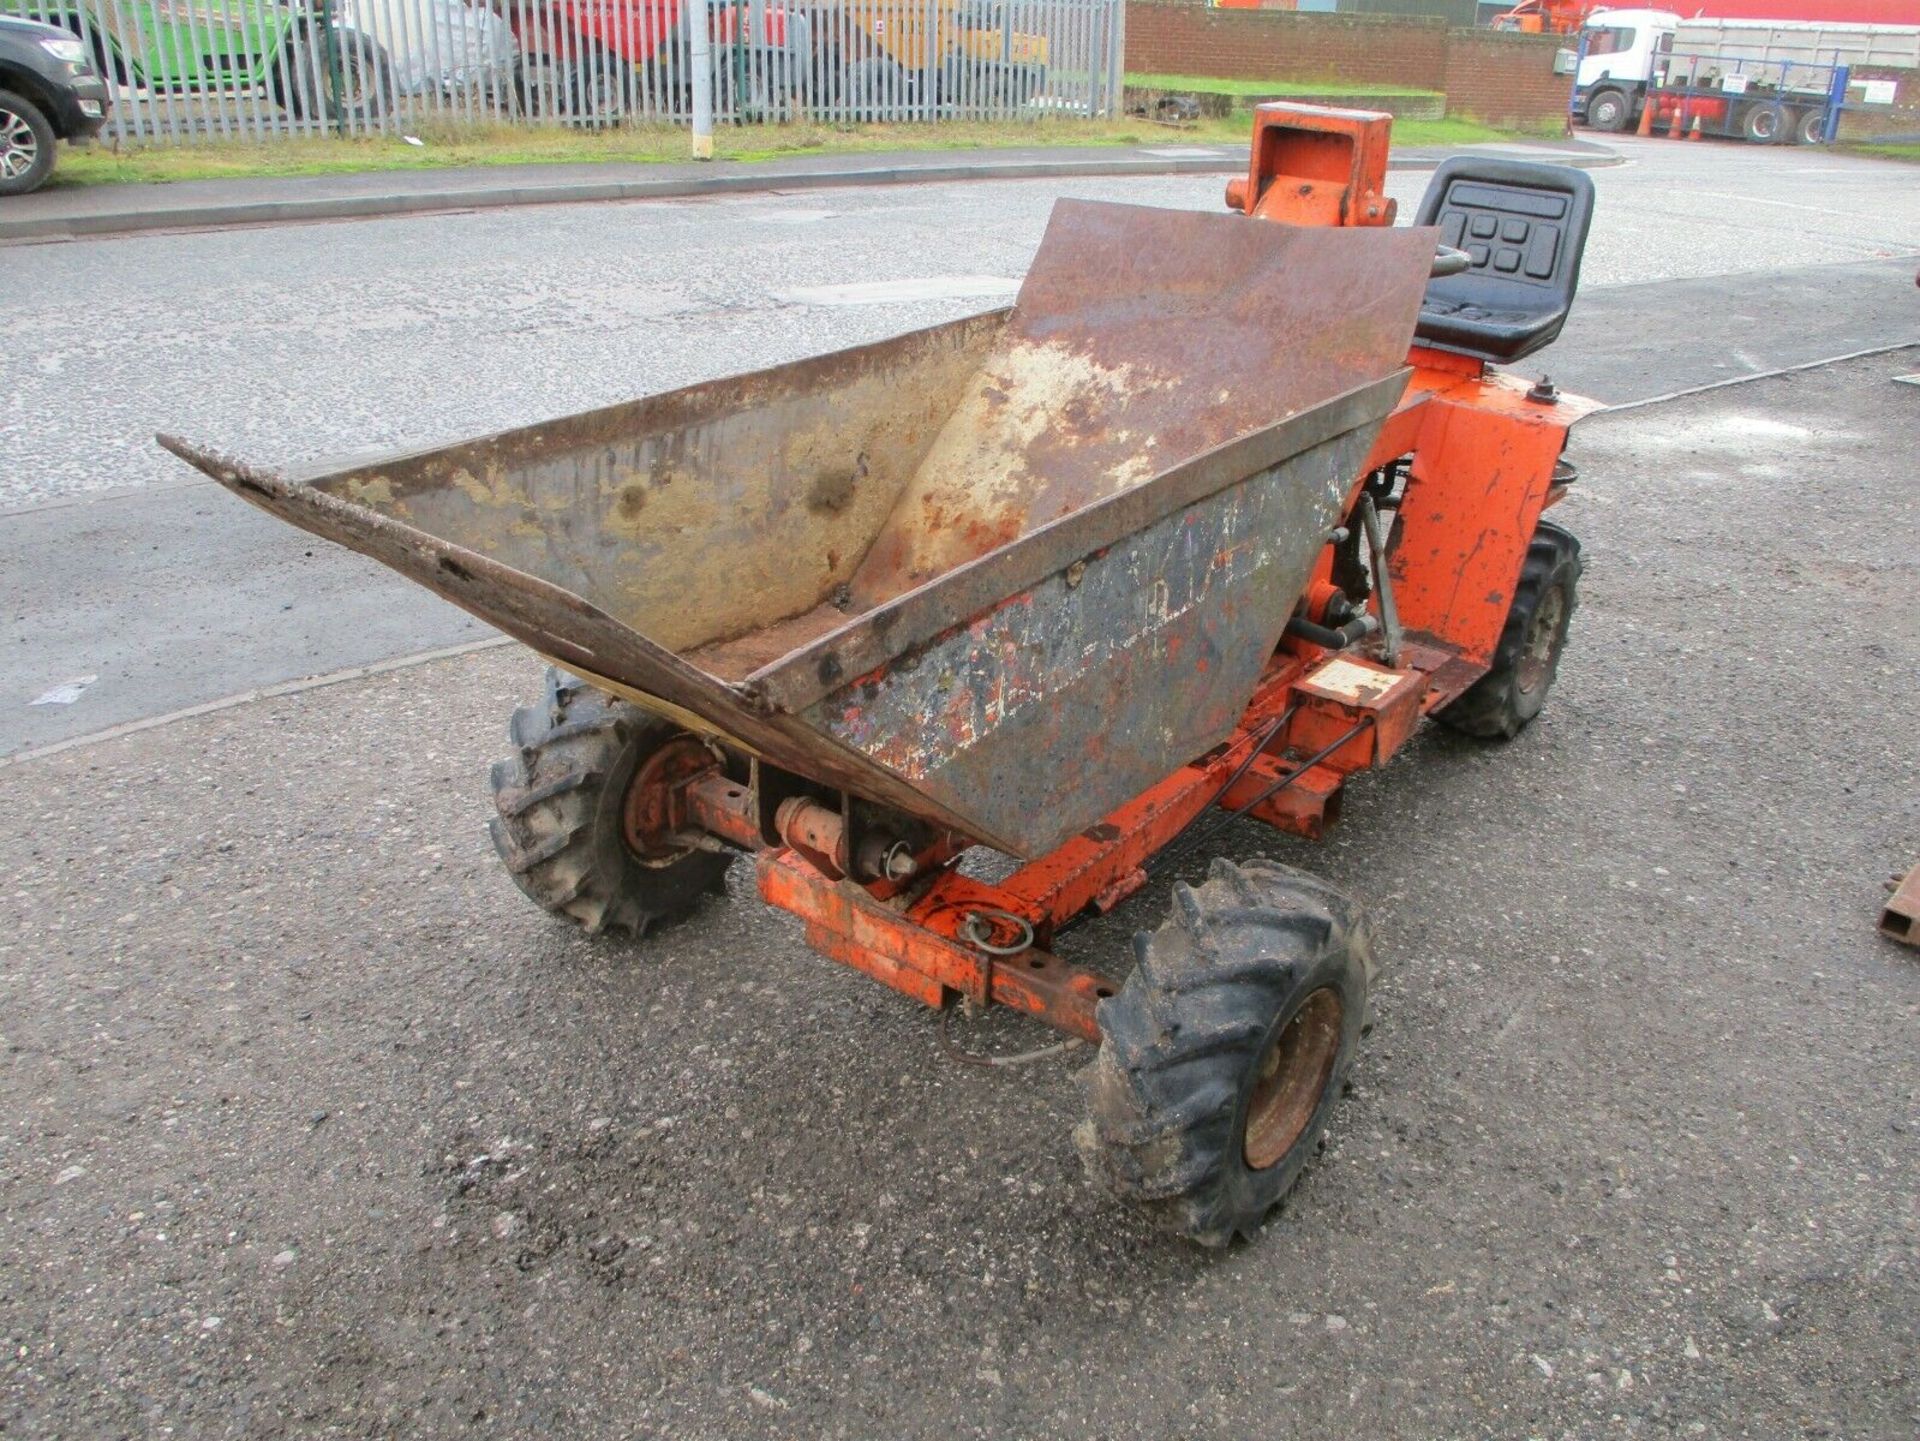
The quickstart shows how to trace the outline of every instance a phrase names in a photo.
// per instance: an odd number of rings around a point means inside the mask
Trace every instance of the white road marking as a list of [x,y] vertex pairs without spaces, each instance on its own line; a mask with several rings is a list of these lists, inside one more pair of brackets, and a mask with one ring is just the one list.
[[373,677],[479,651],[515,644],[513,636],[495,635],[480,640],[261,687],[161,714],[130,721],[96,732],[69,738],[0,757],[0,770],[189,719],[269,699],[293,695],[349,681]]
[[1792,209],[1809,213],[1857,219],[1859,213],[1832,207],[1807,205],[1730,192],[1696,191],[1690,193],[1703,197],[1727,199],[1745,204],[1754,203]]

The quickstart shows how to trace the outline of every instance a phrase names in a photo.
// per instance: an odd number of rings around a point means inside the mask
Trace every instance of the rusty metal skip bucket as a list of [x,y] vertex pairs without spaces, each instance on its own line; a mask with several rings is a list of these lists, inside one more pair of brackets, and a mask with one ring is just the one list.
[[165,436],[160,442],[250,503],[387,564],[572,670],[791,771],[925,818],[1017,856],[1042,854],[1229,735],[1244,708],[1377,433],[1406,384],[1405,357],[1435,243],[1430,229],[1304,229],[1199,213],[1060,201],[1014,307],[869,345],[470,441],[319,473],[275,474]]

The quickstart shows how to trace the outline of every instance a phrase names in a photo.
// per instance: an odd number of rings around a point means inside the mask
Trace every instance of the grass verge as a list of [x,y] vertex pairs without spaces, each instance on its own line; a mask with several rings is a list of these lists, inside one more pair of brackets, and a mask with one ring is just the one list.
[[1853,142],[1845,144],[1844,148],[1850,152],[1874,157],[1904,161],[1911,163],[1920,163],[1920,142],[1865,143]]
[[[536,164],[682,162],[689,159],[687,131],[671,126],[629,126],[600,133],[557,127],[496,125],[453,128],[422,127],[417,146],[398,138],[292,139],[270,142],[217,141],[111,149],[101,144],[64,153],[52,183],[57,187]],[[1113,122],[1042,119],[1029,122],[835,126],[805,122],[778,126],[723,128],[715,133],[717,159],[748,163],[788,156],[1064,146],[1246,144],[1250,121],[1242,114],[1175,129],[1136,119]],[[1504,138],[1510,133],[1468,121],[1448,119],[1397,123],[1394,139],[1399,146],[1456,146]]]

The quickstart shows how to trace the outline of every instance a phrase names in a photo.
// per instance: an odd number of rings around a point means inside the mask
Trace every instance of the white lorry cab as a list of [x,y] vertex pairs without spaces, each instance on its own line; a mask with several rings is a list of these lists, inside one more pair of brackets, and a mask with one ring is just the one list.
[[1910,67],[1920,63],[1920,26],[1684,18],[1667,10],[1624,8],[1593,11],[1579,33],[1579,46],[1558,53],[1556,72],[1574,75],[1572,117],[1599,131],[1620,131],[1635,125],[1650,109],[1653,127],[1767,143],[1831,139],[1841,106],[1851,99],[1871,102],[1874,96],[1848,97],[1848,67],[1868,64]]
[[1580,33],[1580,51],[1562,51],[1561,69],[1572,68],[1577,58],[1573,104],[1574,116],[1593,128],[1608,131],[1623,130],[1638,117],[1639,103],[1655,74],[1657,60],[1670,52],[1681,19],[1676,13],[1648,8],[1595,11]]

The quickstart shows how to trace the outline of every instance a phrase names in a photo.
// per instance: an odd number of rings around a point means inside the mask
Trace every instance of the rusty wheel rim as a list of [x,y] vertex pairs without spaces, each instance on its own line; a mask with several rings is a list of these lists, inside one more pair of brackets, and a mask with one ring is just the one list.
[[623,835],[629,850],[640,864],[656,868],[668,866],[688,855],[693,848],[674,839],[684,822],[675,802],[681,785],[690,778],[717,766],[716,757],[703,742],[689,736],[670,741],[646,757],[637,768],[625,794],[622,816]]
[[1543,686],[1551,670],[1565,606],[1564,593],[1558,585],[1544,593],[1530,624],[1518,668],[1518,687],[1524,693],[1531,694]]
[[1344,1006],[1336,989],[1323,987],[1311,993],[1278,1032],[1262,1058],[1248,1112],[1243,1149],[1248,1167],[1262,1171],[1276,1165],[1291,1151],[1309,1127],[1333,1071],[1341,1040]]

